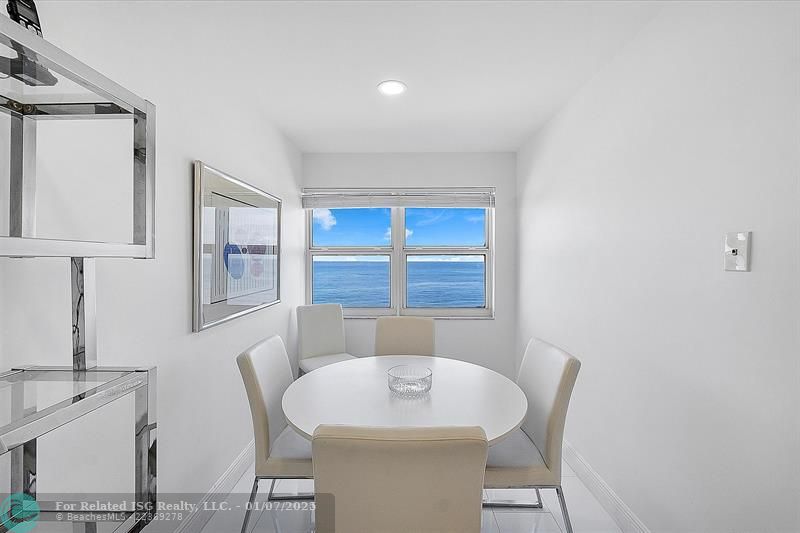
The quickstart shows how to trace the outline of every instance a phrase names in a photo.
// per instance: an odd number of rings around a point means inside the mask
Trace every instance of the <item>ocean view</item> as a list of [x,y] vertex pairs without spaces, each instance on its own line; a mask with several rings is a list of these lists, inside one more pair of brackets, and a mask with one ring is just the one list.
[[[440,307],[479,308],[485,306],[485,266],[483,262],[455,261],[409,261],[407,265],[408,307]],[[339,303],[344,307],[390,307],[390,263],[386,261],[326,261],[314,260],[313,265],[313,303]]]

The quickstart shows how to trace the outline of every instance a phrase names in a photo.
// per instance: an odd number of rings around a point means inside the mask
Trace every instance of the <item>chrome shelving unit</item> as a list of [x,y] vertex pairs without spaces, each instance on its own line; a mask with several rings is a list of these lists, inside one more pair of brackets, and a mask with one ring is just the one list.
[[[50,257],[70,257],[72,288],[72,366],[63,367],[29,366],[0,374],[0,455],[11,454],[11,491],[36,498],[37,438],[127,394],[135,394],[135,508],[114,525],[112,531],[139,531],[149,522],[156,499],[156,368],[115,368],[98,366],[95,306],[95,258],[131,258],[148,259],[154,257],[155,137],[155,106],[10,19],[0,15],[0,109],[7,116],[8,164],[8,194],[0,194],[0,201],[8,201],[8,230],[0,224],[0,256],[21,258]],[[130,120],[132,131],[132,227],[130,242],[96,242],[84,240],[41,238],[36,231],[36,154],[37,124],[43,120],[103,120],[108,118]],[[40,531],[55,514],[48,501],[41,503]],[[99,529],[96,523],[76,527],[73,531],[107,531],[108,523]],[[104,147],[90,146],[93,151]]]

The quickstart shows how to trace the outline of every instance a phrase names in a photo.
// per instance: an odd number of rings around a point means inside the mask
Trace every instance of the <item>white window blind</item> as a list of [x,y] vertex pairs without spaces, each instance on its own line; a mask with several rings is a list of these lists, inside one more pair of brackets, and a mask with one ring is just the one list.
[[468,188],[455,188],[359,189],[305,188],[302,194],[302,206],[307,209],[322,208],[388,207],[438,207],[493,208],[495,204],[495,187],[470,187]]

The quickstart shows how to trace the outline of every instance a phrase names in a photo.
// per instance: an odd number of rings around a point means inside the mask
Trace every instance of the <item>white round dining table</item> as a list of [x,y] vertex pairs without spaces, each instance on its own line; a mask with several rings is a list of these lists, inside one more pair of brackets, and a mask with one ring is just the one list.
[[[527,411],[527,399],[521,389],[512,381],[495,371],[473,364],[443,357],[411,356],[386,356],[362,357],[321,367],[302,376],[289,386],[282,398],[282,407],[288,423],[300,434],[310,440],[316,428],[322,424],[392,427],[478,426],[483,428],[490,445],[497,443],[521,426]],[[387,370],[395,365],[418,365],[430,368],[432,372],[432,387],[429,393],[417,398],[401,398],[388,389]]]

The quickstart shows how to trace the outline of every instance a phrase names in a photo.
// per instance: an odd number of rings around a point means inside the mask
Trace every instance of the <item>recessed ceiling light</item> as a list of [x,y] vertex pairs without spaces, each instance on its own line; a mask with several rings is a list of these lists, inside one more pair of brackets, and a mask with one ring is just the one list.
[[385,80],[378,84],[378,90],[383,94],[389,96],[393,96],[398,95],[403,93],[407,90],[407,86],[403,82],[396,80]]

